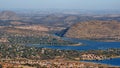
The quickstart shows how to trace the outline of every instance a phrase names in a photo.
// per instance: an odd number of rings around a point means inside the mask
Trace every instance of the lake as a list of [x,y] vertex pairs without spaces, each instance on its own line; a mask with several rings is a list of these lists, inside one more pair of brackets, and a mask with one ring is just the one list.
[[31,45],[31,46],[42,47],[55,49],[59,49],[72,50],[95,50],[102,49],[115,48],[120,48],[120,42],[103,42],[88,40],[75,39],[67,38],[63,38],[64,40],[68,40],[74,42],[82,43],[85,45],[81,46],[71,46],[65,45],[67,46],[55,45],[54,46],[44,45],[42,46],[38,44]]
[[120,66],[120,58],[114,58],[112,59],[100,60],[95,61],[97,60],[88,60],[90,61],[86,60],[88,61],[82,61],[85,62],[92,62],[105,64],[116,66]]
[[[42,47],[47,48],[58,49],[71,50],[95,50],[102,49],[115,48],[120,48],[120,42],[101,42],[97,41],[87,40],[75,39],[67,38],[63,38],[61,39],[68,40],[74,42],[82,43],[86,45],[80,46],[71,46],[65,45],[67,46],[55,45],[57,46],[53,45],[55,46],[49,46],[45,45],[47,46],[42,46],[38,44],[34,45],[31,46]],[[110,59],[99,61],[87,61],[90,62],[94,62],[108,64],[118,66],[120,66],[120,58],[113,58],[115,59]]]

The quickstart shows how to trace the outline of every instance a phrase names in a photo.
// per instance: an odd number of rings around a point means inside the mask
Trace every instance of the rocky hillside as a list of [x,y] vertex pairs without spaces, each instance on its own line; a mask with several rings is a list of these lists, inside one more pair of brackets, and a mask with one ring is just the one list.
[[66,32],[65,36],[67,37],[74,38],[89,39],[94,40],[109,41],[120,41],[120,22],[114,21],[90,21],[88,22],[83,22],[75,24]]

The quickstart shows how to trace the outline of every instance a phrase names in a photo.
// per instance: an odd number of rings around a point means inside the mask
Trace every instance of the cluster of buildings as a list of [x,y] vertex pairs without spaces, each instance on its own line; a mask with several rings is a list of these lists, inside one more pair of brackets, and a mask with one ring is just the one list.
[[[5,64],[1,64],[4,66],[3,68],[7,68],[7,66],[10,66],[11,65],[18,68],[20,67],[24,68],[23,64],[24,66],[24,64],[28,64],[32,66],[32,65],[37,64],[40,66],[37,68],[41,67],[42,68],[42,67],[51,68],[88,68],[86,67],[95,68],[99,68],[99,66],[107,67],[107,65],[101,65],[93,63],[82,62],[76,61],[69,61],[62,59],[47,60],[27,60],[29,59],[23,60],[24,59],[20,60],[2,60],[2,62],[6,63],[6,67],[5,66]],[[33,68],[36,66],[31,67]]]
[[22,66],[18,64],[7,63],[1,62],[0,63],[0,68],[22,68]]
[[82,60],[101,60],[106,59],[106,57],[101,55],[99,56],[100,55],[90,54],[84,54],[81,56]]

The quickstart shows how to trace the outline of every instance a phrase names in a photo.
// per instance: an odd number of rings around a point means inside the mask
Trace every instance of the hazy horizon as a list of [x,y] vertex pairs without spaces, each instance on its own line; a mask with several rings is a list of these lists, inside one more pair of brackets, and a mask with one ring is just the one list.
[[89,0],[10,0],[12,1],[4,0],[0,0],[0,9],[77,9],[92,10],[102,10],[106,9],[113,10],[120,10],[120,0],[108,0],[110,1],[106,0],[91,0],[93,1]]

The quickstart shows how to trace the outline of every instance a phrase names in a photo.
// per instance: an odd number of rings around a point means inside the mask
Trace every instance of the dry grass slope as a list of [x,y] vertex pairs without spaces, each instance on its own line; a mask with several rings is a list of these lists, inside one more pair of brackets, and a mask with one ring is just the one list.
[[90,22],[86,22],[78,23],[72,26],[65,35],[67,37],[75,38],[90,39],[97,40],[112,41],[119,41],[120,39],[120,22],[114,21],[88,21]]

